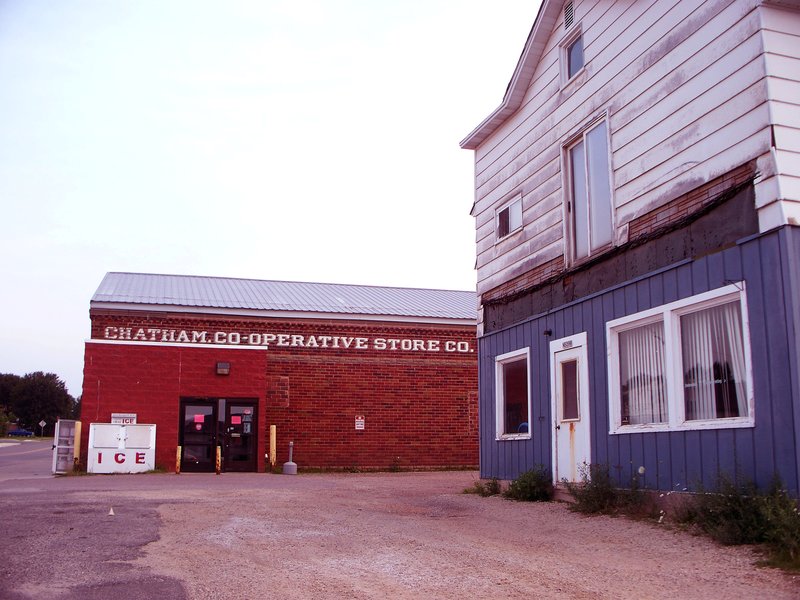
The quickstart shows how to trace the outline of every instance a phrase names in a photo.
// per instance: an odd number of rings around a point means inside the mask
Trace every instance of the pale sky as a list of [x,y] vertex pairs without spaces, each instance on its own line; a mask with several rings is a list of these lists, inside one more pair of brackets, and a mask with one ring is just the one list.
[[473,155],[457,143],[499,105],[539,7],[539,0],[280,0],[213,2],[209,0],[0,0],[0,200],[2,207],[0,255],[0,373],[55,372],[75,397],[81,394],[84,342],[90,335],[89,302],[106,272],[121,271],[450,289],[474,289]]

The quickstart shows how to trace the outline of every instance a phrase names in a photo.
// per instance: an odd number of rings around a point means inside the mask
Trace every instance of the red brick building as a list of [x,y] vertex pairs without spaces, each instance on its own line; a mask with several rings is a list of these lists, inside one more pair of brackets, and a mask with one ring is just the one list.
[[213,471],[219,446],[224,471],[263,471],[270,466],[270,430],[274,425],[277,466],[288,460],[289,441],[294,443],[293,461],[301,468],[412,468],[476,466],[478,461],[476,318],[475,293],[469,292],[121,273],[108,273],[91,302],[91,339],[86,342],[82,404],[83,448],[87,448],[88,423],[110,421],[113,413],[135,414],[136,422],[157,424],[156,464],[172,470],[180,445],[182,470]]

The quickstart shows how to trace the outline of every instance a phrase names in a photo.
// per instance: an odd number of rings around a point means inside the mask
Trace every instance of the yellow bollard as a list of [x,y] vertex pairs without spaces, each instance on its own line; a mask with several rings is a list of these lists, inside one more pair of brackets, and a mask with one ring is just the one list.
[[221,471],[221,446],[218,445],[216,448],[216,455],[215,472],[218,476],[219,475]]
[[271,468],[274,468],[276,463],[276,454],[277,450],[276,437],[276,426],[271,424],[270,429],[270,445],[269,456],[270,464]]
[[177,446],[176,455],[175,473],[180,475],[181,469],[181,462],[182,448],[181,446]]

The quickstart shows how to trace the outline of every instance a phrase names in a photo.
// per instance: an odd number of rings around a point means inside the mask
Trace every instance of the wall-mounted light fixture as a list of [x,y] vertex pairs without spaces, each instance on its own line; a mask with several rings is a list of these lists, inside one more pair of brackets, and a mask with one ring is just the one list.
[[216,375],[229,375],[230,373],[231,364],[228,362],[216,362]]

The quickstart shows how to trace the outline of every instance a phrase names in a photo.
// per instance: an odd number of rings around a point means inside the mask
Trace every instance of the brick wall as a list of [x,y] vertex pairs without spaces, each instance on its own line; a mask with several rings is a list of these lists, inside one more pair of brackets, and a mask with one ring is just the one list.
[[[302,468],[408,468],[473,466],[478,464],[477,409],[477,359],[474,327],[333,320],[284,320],[249,317],[221,317],[151,312],[92,310],[92,340],[86,344],[82,414],[85,449],[89,422],[108,422],[112,412],[136,412],[140,423],[157,423],[157,464],[172,469],[179,437],[180,398],[254,399],[258,401],[258,471],[264,471],[270,424],[278,427],[278,465],[288,460],[288,441],[294,441],[294,460]],[[162,342],[162,337],[179,339],[180,332],[207,332],[206,342],[213,341],[217,332],[235,333],[222,344]],[[232,363],[230,376],[217,376],[213,368],[218,360]],[[261,344],[232,346],[228,340],[253,340]],[[364,430],[355,430],[355,416],[364,416]],[[313,337],[316,346],[299,345]],[[265,346],[266,335],[276,336]],[[184,333],[184,342],[193,333]]]

